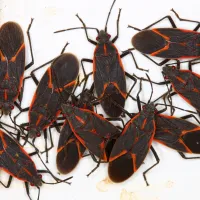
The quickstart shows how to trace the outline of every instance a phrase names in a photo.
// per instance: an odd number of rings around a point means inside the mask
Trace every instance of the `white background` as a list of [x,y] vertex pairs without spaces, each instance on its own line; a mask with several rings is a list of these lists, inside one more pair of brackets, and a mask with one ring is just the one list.
[[[107,184],[103,181],[107,176],[107,164],[102,164],[98,170],[87,179],[86,175],[96,164],[89,158],[82,159],[78,166],[70,175],[74,176],[73,182],[71,186],[64,184],[51,186],[47,185],[42,185],[40,200],[48,199],[88,200],[117,199],[130,200],[171,200],[179,199],[186,200],[199,198],[200,174],[200,160],[185,160],[181,158],[177,152],[161,145],[155,143],[154,146],[157,151],[161,161],[159,165],[149,172],[147,176],[150,186],[146,187],[142,174],[143,171],[153,164],[155,160],[151,153],[148,154],[144,164],[141,167],[131,178],[123,183],[117,184]],[[95,0],[35,0],[0,0],[0,14],[1,24],[8,21],[14,21],[19,23],[22,27],[25,33],[31,18],[35,18],[31,30],[31,36],[35,62],[34,66],[25,74],[28,75],[32,69],[57,56],[60,52],[66,42],[70,43],[65,52],[73,52],[81,61],[81,58],[92,58],[94,49],[94,46],[87,42],[84,32],[80,30],[55,34],[53,32],[60,29],[81,26],[80,22],[74,15],[78,13],[85,22],[87,26],[92,26],[100,29],[104,27],[108,11],[112,3],[112,0],[103,1]],[[177,25],[182,28],[190,29],[194,28],[196,24],[179,22],[170,9],[173,8],[178,12],[181,17],[195,20],[199,20],[199,14],[200,2],[197,0],[184,1],[172,0],[163,1],[157,0],[142,0],[138,1],[130,0],[117,0],[110,18],[108,27],[108,31],[113,37],[116,33],[116,20],[118,13],[118,9],[122,8],[120,23],[120,34],[115,46],[121,51],[131,47],[131,37],[137,32],[131,29],[127,29],[128,24],[135,26],[139,28],[143,28],[164,16],[169,14],[174,18]],[[27,198],[23,182],[15,179],[10,188],[6,189],[0,186],[0,198],[7,200],[20,199],[22,200]],[[133,52],[136,58],[139,66],[150,70],[150,75],[152,80],[162,81],[161,71],[160,67],[156,66],[137,52]],[[35,90],[35,85],[31,81],[26,85],[23,103],[23,108],[29,105]],[[128,72],[136,74],[140,76],[145,76],[145,73],[137,70],[130,56],[126,56],[123,60],[124,67]],[[55,147],[50,153],[50,161],[49,166],[56,175],[57,173],[55,161],[56,149],[59,134],[54,131],[54,136]],[[143,101],[148,100],[150,92],[148,83],[146,84],[140,96]],[[193,109],[178,97],[174,97],[174,104],[186,108]],[[137,112],[138,110],[135,103],[128,101],[125,107],[131,112]],[[154,99],[167,89],[163,86],[154,87]],[[26,34],[25,35],[25,41],[27,45],[27,63],[31,61]],[[32,187],[31,192],[33,199],[37,199],[37,190]],[[160,23],[157,27],[170,27],[166,19],[164,22]],[[20,124],[27,121],[26,115],[17,122]],[[41,169],[43,165],[36,159],[34,159],[39,169]],[[90,36],[95,40],[96,36],[96,32],[90,31]],[[5,173],[1,171],[1,180],[6,181]],[[42,70],[37,75],[39,79],[44,72]],[[92,66],[88,64],[88,71],[92,71]],[[185,114],[177,112],[175,116],[181,116]],[[137,87],[134,88],[133,95],[138,91]],[[41,151],[45,146],[40,145]],[[130,88],[130,81],[126,86]],[[69,176],[61,176],[62,179]],[[9,121],[8,117],[3,120]],[[196,72],[200,71],[195,67]],[[27,151],[31,151],[28,147]]]

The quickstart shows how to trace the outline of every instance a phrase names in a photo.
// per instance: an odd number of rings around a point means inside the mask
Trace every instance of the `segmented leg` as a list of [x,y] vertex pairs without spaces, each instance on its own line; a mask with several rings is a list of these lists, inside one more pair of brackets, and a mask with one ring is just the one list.
[[29,44],[31,55],[32,60],[29,64],[25,66],[25,70],[29,69],[34,63],[34,58],[33,53],[31,40],[30,35],[30,30],[34,19],[32,18],[27,30],[27,33]]
[[[39,83],[39,82],[35,75],[35,72],[49,64],[53,62],[57,57],[53,59],[52,59],[49,61],[48,61],[35,69],[30,73],[32,74],[30,74],[35,84],[38,85]],[[64,47],[63,47],[61,52],[60,55],[64,53],[62,52],[64,52],[66,48],[69,43],[67,42]]]
[[137,69],[139,70],[148,72],[149,70],[144,69],[139,67],[133,54],[130,50],[126,50],[128,51],[124,51],[120,56],[122,58],[130,54],[132,58]]
[[153,147],[152,145],[150,148],[156,160],[156,163],[149,168],[144,172],[143,171],[143,176],[147,186],[149,186],[149,184],[147,180],[146,175],[149,171],[157,165],[159,164],[160,160],[154,148]]
[[96,46],[97,44],[98,43],[89,38],[87,31],[86,26],[82,19],[80,18],[78,14],[76,15],[77,17],[81,22],[84,28],[85,32],[88,42],[89,42],[94,45]]
[[115,43],[118,38],[119,34],[119,18],[120,20],[121,9],[119,9],[119,11],[117,21],[117,35],[112,39],[112,43]]
[[177,12],[172,8],[171,10],[180,21],[184,21],[188,22],[197,23],[197,25],[193,30],[193,31],[197,31],[200,27],[200,22],[198,21],[191,20],[180,18]]

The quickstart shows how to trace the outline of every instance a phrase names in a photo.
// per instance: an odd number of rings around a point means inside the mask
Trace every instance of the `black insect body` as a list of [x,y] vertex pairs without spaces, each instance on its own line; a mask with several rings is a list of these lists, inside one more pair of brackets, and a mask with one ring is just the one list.
[[22,89],[25,69],[27,69],[32,66],[33,62],[32,48],[30,38],[29,31],[33,21],[32,19],[27,32],[31,50],[32,62],[25,67],[25,48],[23,32],[21,28],[17,23],[13,22],[8,22],[2,25],[0,29],[0,107],[3,113],[7,115],[14,109],[14,102],[19,109],[21,109],[20,105],[16,101],[18,98],[21,104],[22,93],[23,93]]

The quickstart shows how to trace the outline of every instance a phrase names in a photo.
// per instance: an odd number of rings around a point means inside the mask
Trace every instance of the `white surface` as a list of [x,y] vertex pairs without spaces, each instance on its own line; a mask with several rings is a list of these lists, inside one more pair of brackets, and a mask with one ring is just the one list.
[[[102,164],[98,170],[88,178],[85,176],[96,164],[89,158],[82,159],[77,168],[70,174],[74,176],[73,182],[71,186],[63,184],[53,186],[45,185],[41,186],[41,200],[59,199],[78,200],[93,200],[112,199],[119,200],[121,195],[122,200],[173,200],[180,199],[184,200],[193,199],[198,199],[199,195],[200,175],[200,160],[185,160],[180,157],[178,153],[159,144],[153,144],[160,158],[160,164],[148,173],[147,177],[151,186],[147,188],[143,179],[142,172],[155,162],[154,157],[149,153],[144,163],[135,175],[124,183],[104,185],[103,183],[97,184],[107,177],[107,164]],[[0,14],[1,24],[10,20],[18,22],[22,27],[25,33],[31,18],[35,18],[31,31],[31,36],[33,47],[35,63],[31,70],[35,68],[58,55],[66,42],[70,43],[65,52],[72,52],[79,58],[92,58],[94,49],[94,46],[87,42],[84,32],[80,30],[57,34],[53,34],[54,31],[65,28],[81,26],[80,22],[74,15],[78,13],[85,22],[87,26],[93,26],[100,29],[104,27],[107,14],[113,0],[102,1],[96,0],[35,0],[0,0]],[[131,47],[131,38],[136,31],[126,28],[128,24],[142,28],[166,15],[171,14],[178,26],[182,28],[191,29],[197,24],[179,22],[176,18],[170,11],[172,7],[179,13],[181,17],[195,20],[199,20],[199,12],[200,2],[197,0],[184,1],[166,0],[168,1],[153,0],[149,1],[145,0],[117,0],[110,18],[108,27],[108,31],[113,37],[116,33],[116,20],[118,13],[118,9],[122,8],[120,23],[120,34],[116,45],[121,51]],[[27,198],[23,182],[15,179],[10,188],[6,189],[0,186],[0,198],[7,200],[19,199],[23,200]],[[161,69],[142,56],[139,52],[133,52],[140,66],[150,70],[149,74],[152,80],[158,81],[162,80]],[[127,56],[123,61],[124,67],[127,71],[144,77],[146,73],[136,70],[131,57]],[[26,85],[23,103],[24,107],[28,106],[36,87],[31,81]],[[50,153],[49,166],[56,175],[57,173],[55,162],[56,148],[58,140],[58,135],[55,131],[54,136],[55,147]],[[150,93],[148,84],[146,84],[140,96],[142,100],[147,101]],[[193,109],[178,97],[174,97],[174,104],[186,108]],[[137,106],[128,100],[126,107],[130,112],[137,112]],[[155,91],[153,99],[166,89],[163,85],[158,87],[154,87]],[[31,194],[35,200],[37,193],[37,189],[31,188]],[[159,24],[159,27],[169,27],[167,20]],[[95,40],[97,33],[91,30],[89,36]],[[30,60],[30,51],[27,47],[27,64]],[[25,115],[18,123],[27,122],[27,116]],[[1,180],[7,181],[3,172],[1,172]],[[100,192],[96,187],[97,185],[107,192]],[[44,71],[41,70],[37,75],[39,79]],[[138,91],[137,86],[133,91],[133,96]],[[34,159],[38,167],[42,168],[38,161]],[[91,65],[88,65],[88,72],[92,69]],[[177,116],[181,116],[185,113],[176,113]],[[27,36],[25,34],[26,43],[28,48]],[[196,66],[196,72],[200,71]],[[127,85],[130,87],[130,81]],[[30,71],[25,73],[28,75]]]

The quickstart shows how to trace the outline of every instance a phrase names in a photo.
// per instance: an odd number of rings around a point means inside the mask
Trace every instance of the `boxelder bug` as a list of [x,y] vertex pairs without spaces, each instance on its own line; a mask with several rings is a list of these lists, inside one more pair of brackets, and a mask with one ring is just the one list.
[[80,159],[82,158],[85,151],[85,148],[74,135],[69,125],[67,120],[66,120],[62,127],[60,135],[59,140],[57,151],[56,161],[57,165],[57,169],[58,169],[60,173],[65,174],[70,173],[77,165]]
[[[116,141],[111,152],[109,160],[108,172],[110,179],[114,182],[120,182],[124,181],[130,177],[133,173],[137,171],[137,170],[143,162],[150,148],[152,151],[157,161],[157,162],[154,166],[159,163],[159,159],[155,151],[151,145],[154,137],[156,128],[155,123],[155,105],[152,103],[150,103],[152,94],[147,104],[144,106],[142,111],[141,111],[139,99],[139,94],[141,90],[141,80],[140,83],[140,89],[137,96],[138,102],[138,107],[140,112],[133,117],[129,114],[131,120],[127,123],[122,132],[120,136]],[[147,184],[148,184],[146,180],[145,173],[150,170],[150,168],[144,173],[144,177]],[[125,166],[126,170],[123,170]]]
[[[159,111],[155,110],[157,105],[163,105],[158,103],[156,105],[152,102],[150,103],[153,92],[152,82],[151,84],[152,90],[151,96],[147,104],[143,106],[143,110],[141,112],[141,102],[139,99],[139,94],[142,89],[141,86],[141,81],[140,84],[140,89],[138,93],[137,98],[138,108],[140,112],[133,116],[124,110],[124,112],[130,116],[131,120],[127,123],[120,136],[116,141],[114,145],[110,155],[109,162],[108,173],[111,180],[115,182],[120,182],[124,181],[129,178],[132,174],[136,172],[144,160],[150,148],[156,159],[156,163],[145,171],[143,174],[146,184],[149,185],[146,178],[146,173],[158,164],[160,160],[155,150],[151,145],[156,133],[157,124],[156,123],[156,119],[160,116],[160,113],[164,112],[167,108],[167,104],[165,108]],[[154,102],[160,99],[163,95],[162,95],[154,101]],[[167,116],[163,115],[162,116],[167,118]],[[148,76],[149,82],[150,80]]]
[[[70,179],[71,179],[71,177],[62,181],[56,177],[50,172],[46,166],[45,166],[47,170],[37,170],[35,164],[32,160],[30,156],[37,155],[38,155],[43,164],[44,164],[40,157],[37,153],[37,151],[30,154],[28,154],[18,142],[14,139],[7,134],[0,130],[0,168],[9,174],[10,174],[10,177],[7,184],[6,185],[2,182],[0,180],[0,182],[3,186],[7,188],[11,186],[12,178],[14,177],[25,182],[26,190],[27,194],[31,200],[29,189],[29,182],[32,186],[36,186],[39,190],[38,199],[39,199],[40,190],[40,186],[44,183],[49,184],[57,184],[55,183],[48,183],[42,180],[42,176],[38,173],[48,173],[55,179],[57,183],[64,182]],[[20,136],[20,132],[18,132],[17,139],[19,142]],[[1,128],[6,129],[1,126]]]
[[[41,132],[44,131],[44,135],[46,144],[46,151],[52,148],[47,149],[47,136],[46,129],[55,121],[57,117],[61,112],[61,103],[62,101],[61,96],[67,101],[75,85],[79,70],[79,64],[77,58],[73,54],[67,53],[63,53],[64,49],[68,45],[66,44],[62,51],[63,54],[56,58],[51,65],[46,71],[38,85],[38,86],[32,100],[30,107],[23,110],[22,112],[29,110],[29,122],[21,125],[22,126],[28,126],[28,137],[33,138],[40,136]],[[37,84],[37,80],[33,73],[38,69],[46,65],[46,63],[35,70],[31,75]],[[53,143],[51,137],[51,145]]]
[[[165,111],[165,108],[161,111],[156,111],[155,119],[156,125],[156,131],[154,136],[154,140],[164,145],[174,149],[177,150],[180,155],[185,159],[193,159],[200,158],[200,157],[187,157],[182,153],[193,153],[197,154],[200,153],[200,147],[199,149],[200,139],[199,135],[200,127],[200,126],[194,124],[188,121],[185,119],[192,118],[196,120],[199,125],[200,121],[193,115],[198,113],[180,108],[173,106],[173,108],[192,113],[188,115],[181,117],[178,118],[173,116],[169,116],[161,113]],[[165,93],[162,97],[166,97]],[[131,95],[130,97],[134,100],[135,100]],[[163,105],[158,103],[157,103],[157,105]]]
[[[65,53],[58,57],[47,70],[43,76],[38,86],[30,106],[29,111],[29,130],[28,137],[36,137],[40,132],[48,127],[52,122],[56,120],[56,117],[60,114],[61,110],[61,102],[59,92],[64,93],[61,95],[65,95],[65,99],[68,99],[72,90],[76,83],[76,80],[78,75],[79,67],[77,58],[73,54]],[[59,85],[57,87],[55,79],[59,80],[58,81]],[[66,90],[67,92],[62,92]]]
[[[168,99],[171,101],[171,98],[169,98],[170,97],[176,94],[177,94],[180,96],[187,102],[195,108],[198,112],[199,114],[200,110],[199,101],[200,96],[198,90],[199,92],[200,84],[200,76],[190,70],[180,70],[179,61],[177,67],[173,66],[167,66],[163,67],[163,72],[161,72],[165,75],[165,79],[169,80],[170,81],[158,82],[159,83],[152,81],[152,83],[160,85],[168,84],[170,83],[172,84],[171,89],[173,88],[175,92],[171,93],[168,95]],[[146,80],[147,82],[147,78],[142,80]]]
[[196,118],[195,116],[191,114],[183,117],[181,118],[177,118],[173,116],[169,116],[161,114],[157,115],[156,116],[156,133],[154,137],[154,140],[160,143],[178,151],[181,156],[185,159],[193,159],[200,158],[200,157],[187,157],[182,153],[192,153],[199,154],[200,152],[200,126],[198,126],[190,122],[185,120],[186,119],[190,117],[193,117],[200,125],[200,123]]
[[[56,33],[68,30],[78,29],[82,29],[84,28],[87,39],[90,43],[96,46],[94,53],[94,57],[93,60],[89,59],[82,59],[81,64],[86,79],[89,75],[93,74],[96,93],[98,98],[101,99],[101,104],[104,110],[109,116],[114,117],[118,117],[123,111],[112,102],[116,102],[124,108],[125,101],[127,97],[126,85],[125,74],[134,81],[133,88],[136,82],[136,79],[125,71],[122,63],[121,58],[125,56],[130,53],[133,56],[132,52],[126,52],[120,55],[117,49],[114,44],[118,38],[119,30],[119,21],[121,10],[120,8],[117,21],[117,34],[111,41],[110,38],[111,37],[107,32],[107,26],[110,14],[116,0],[114,0],[109,12],[104,30],[99,31],[98,29],[94,28],[87,27],[81,18],[77,15],[76,15],[83,25],[83,27],[73,28],[68,29],[54,32]],[[93,63],[93,73],[86,75],[84,67],[82,62],[88,62]],[[96,29],[98,34],[97,39],[96,37],[97,42],[92,40],[88,36],[87,29]],[[140,69],[136,64],[135,62],[137,68]]]
[[[156,64],[160,66],[166,63],[171,59],[194,58],[200,58],[200,33],[196,31],[200,28],[200,24],[198,21],[194,21],[180,18],[178,14],[172,9],[172,10],[180,21],[194,22],[199,24],[193,30],[178,29],[173,20],[170,16],[166,16],[152,24],[143,29],[139,29],[131,26],[127,26],[134,29],[140,31],[140,32],[133,36],[132,41],[132,45],[135,46],[127,51],[135,49],[139,51],[144,54],[150,54],[151,56],[155,56],[165,58],[162,62],[158,63],[153,60],[149,57],[144,55]],[[158,28],[150,29],[152,26],[167,18],[172,26],[172,28]]]
[[[62,127],[59,140],[57,151],[57,155],[56,159],[57,167],[60,173],[66,174],[72,171],[77,165],[80,159],[82,158],[85,151],[85,148],[81,143],[75,136],[67,120],[66,119]],[[85,89],[80,95],[80,99],[73,97],[72,96],[72,101],[73,105],[75,105],[81,108],[88,109],[93,111],[93,107],[92,102],[94,99],[93,93],[94,85],[89,89],[91,90]]]
[[[14,110],[14,103],[21,110],[21,105],[20,107],[22,97],[23,87],[22,89],[23,84],[23,80],[24,70],[29,69],[34,62],[31,43],[29,31],[31,27],[33,20],[32,18],[27,31],[28,38],[30,46],[32,61],[25,68],[25,49],[24,38],[23,33],[21,27],[17,23],[13,22],[8,22],[2,25],[0,29],[0,66],[1,64],[0,81],[0,107],[2,111],[6,115],[10,113],[13,108]],[[19,97],[19,105],[16,101]]]
[[120,132],[117,127],[116,127],[112,124],[106,119],[92,111],[85,109],[76,107],[69,104],[63,104],[62,106],[62,110],[65,115],[67,119],[71,129],[76,137],[91,153],[99,158],[99,161],[97,165],[88,175],[89,176],[99,165],[101,161],[102,160],[106,162],[108,161],[113,144],[118,136],[120,135]]

